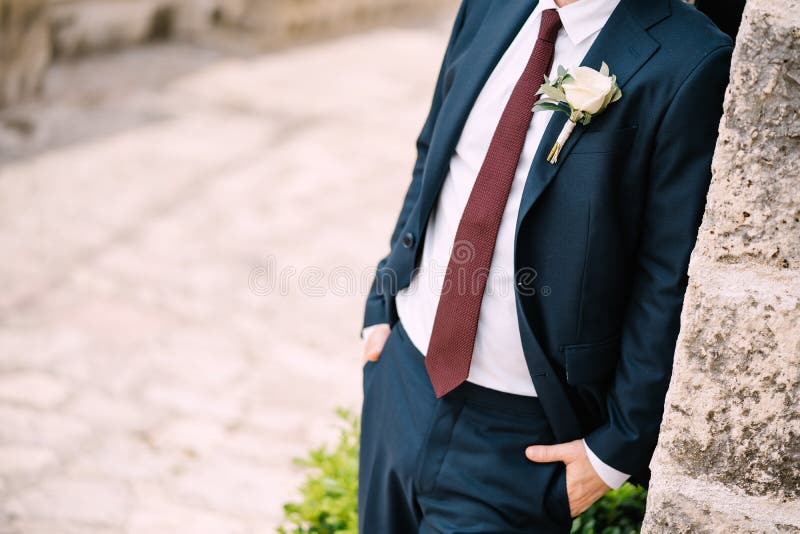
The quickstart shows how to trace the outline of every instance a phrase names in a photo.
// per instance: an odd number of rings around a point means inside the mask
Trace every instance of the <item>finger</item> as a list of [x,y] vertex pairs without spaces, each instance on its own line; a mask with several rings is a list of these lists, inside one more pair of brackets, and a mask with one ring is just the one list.
[[364,350],[363,357],[363,362],[370,361],[377,361],[381,354],[383,347],[384,343],[371,340],[366,346]]
[[391,327],[388,324],[384,325],[378,325],[374,327],[365,344],[362,359],[362,365],[369,361],[377,361],[380,357],[384,346],[391,332]]
[[549,445],[550,446],[538,445],[531,446],[526,449],[526,455],[529,460],[534,462],[545,463],[560,461],[564,461],[565,448],[565,444]]
[[362,356],[362,364],[365,364],[369,361],[377,361],[380,357],[382,350],[383,344],[379,343],[375,343],[374,340],[370,340],[366,345]]
[[530,446],[526,450],[526,455],[531,461],[540,462],[548,462],[561,461],[569,463],[579,458],[583,450],[582,445],[580,440],[575,440],[570,442],[547,446],[539,445]]
[[379,351],[367,351],[364,355],[362,364],[363,363],[364,364],[370,361],[374,362],[379,360],[381,352]]

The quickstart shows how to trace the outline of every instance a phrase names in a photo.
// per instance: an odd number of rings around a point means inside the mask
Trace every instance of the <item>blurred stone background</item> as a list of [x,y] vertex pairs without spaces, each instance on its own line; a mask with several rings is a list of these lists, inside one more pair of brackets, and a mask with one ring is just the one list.
[[0,80],[5,108],[0,114],[0,303],[0,534],[214,533],[271,533],[302,478],[291,459],[336,436],[335,407],[360,408],[360,331],[362,307],[375,261],[383,254],[413,163],[415,138],[424,118],[456,5],[452,3],[377,0],[210,2],[130,0],[49,3],[0,0]]
[[389,23],[424,19],[452,8],[454,0],[130,0],[0,0],[0,107],[19,101],[40,90],[44,72],[51,58],[72,58],[100,51],[114,50],[141,43],[173,39],[218,47],[252,51],[337,35]]

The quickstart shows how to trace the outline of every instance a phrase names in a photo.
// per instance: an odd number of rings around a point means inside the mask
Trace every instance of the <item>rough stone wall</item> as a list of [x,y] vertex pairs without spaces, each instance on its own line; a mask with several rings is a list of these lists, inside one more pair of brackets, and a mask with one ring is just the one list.
[[713,166],[714,174],[703,223],[690,268],[690,282],[682,317],[682,326],[658,449],[652,465],[653,476],[643,532],[669,533],[800,532],[800,157],[800,0],[749,0],[734,54],[732,73]]
[[0,108],[17,102],[38,91],[42,83],[43,75],[49,61],[50,49],[46,15],[44,8],[44,0],[0,0]]

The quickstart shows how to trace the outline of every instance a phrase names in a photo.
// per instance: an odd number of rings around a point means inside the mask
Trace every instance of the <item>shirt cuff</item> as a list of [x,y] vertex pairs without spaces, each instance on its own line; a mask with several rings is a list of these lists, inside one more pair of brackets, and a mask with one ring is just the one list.
[[584,440],[582,440],[586,452],[592,466],[598,475],[607,485],[613,489],[617,489],[623,485],[630,476],[604,463],[598,456],[593,453]]

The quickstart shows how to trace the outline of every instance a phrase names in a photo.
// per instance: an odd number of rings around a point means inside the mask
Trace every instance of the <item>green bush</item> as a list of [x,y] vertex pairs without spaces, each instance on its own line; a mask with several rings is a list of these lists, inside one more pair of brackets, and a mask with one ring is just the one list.
[[342,421],[338,442],[330,453],[325,447],[312,450],[307,458],[294,460],[298,465],[308,470],[309,474],[300,489],[302,501],[284,505],[285,524],[277,530],[281,534],[358,534],[357,509],[358,456],[359,438],[359,422],[357,417],[345,410],[340,409],[336,412]]
[[626,483],[617,490],[613,490],[609,492],[581,515],[573,520],[571,534],[639,534],[645,511],[645,504],[647,492],[641,487]]
[[[312,450],[306,458],[295,461],[309,472],[300,489],[302,500],[284,505],[285,522],[277,531],[282,534],[357,534],[357,488],[359,419],[350,412],[341,409],[337,412],[341,422],[339,439],[331,451],[324,447]],[[611,491],[573,522],[571,534],[630,534],[639,533],[645,510],[646,490],[626,483],[618,490]]]

